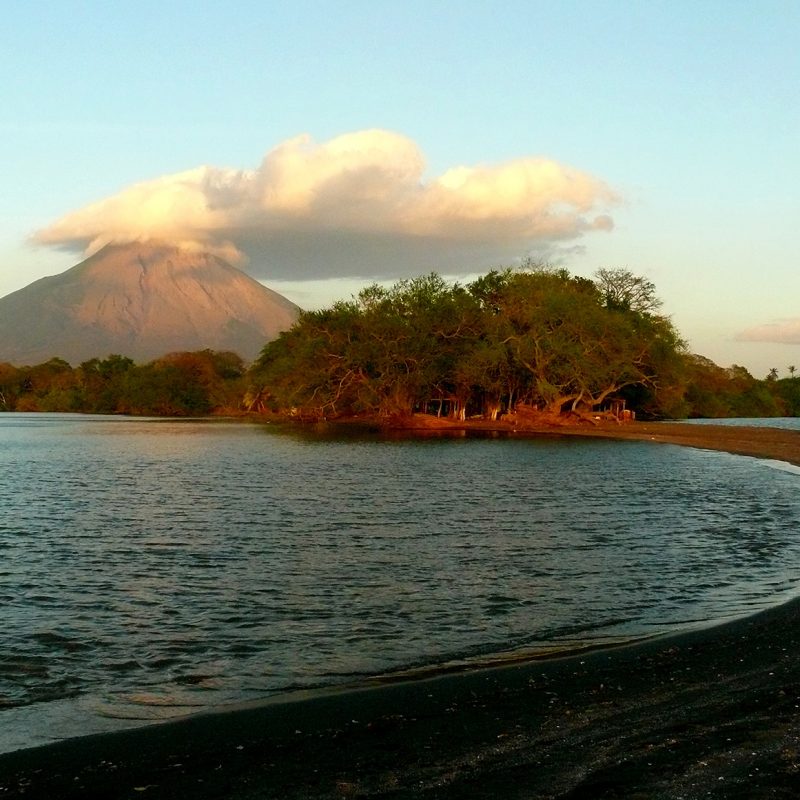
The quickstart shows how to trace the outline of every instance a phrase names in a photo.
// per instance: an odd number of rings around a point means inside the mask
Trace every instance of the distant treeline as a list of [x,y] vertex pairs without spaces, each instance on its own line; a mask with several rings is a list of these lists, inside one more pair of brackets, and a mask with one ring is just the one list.
[[0,363],[0,411],[72,412],[161,416],[189,416],[232,411],[239,408],[247,386],[245,366],[241,358],[233,352],[200,351],[170,354],[147,364],[137,365],[129,358],[119,355],[111,355],[103,359],[91,359],[74,368],[58,357],[33,367],[17,367]]
[[74,367],[58,357],[36,366],[19,367],[0,363],[0,411],[74,412],[166,416],[263,413],[313,419],[355,415],[400,416],[419,411],[461,419],[476,416],[492,419],[525,408],[547,414],[565,413],[590,414],[621,400],[641,418],[800,416],[800,381],[791,365],[785,378],[775,368],[763,379],[756,379],[740,366],[723,368],[700,356],[689,354],[669,319],[659,314],[660,302],[651,283],[624,270],[599,270],[594,281],[570,275],[564,270],[529,265],[523,270],[493,271],[467,286],[451,285],[435,274],[399,283],[389,289],[371,285],[352,300],[320,311],[303,312],[294,327],[266,346],[249,370],[236,353],[210,351],[173,353],[141,365],[120,354],[90,360]]
[[683,381],[680,416],[703,418],[800,416],[800,377],[795,376],[795,365],[787,366],[788,376],[780,377],[778,368],[773,368],[764,379],[756,379],[744,367],[736,365],[726,368],[722,368],[706,358],[695,354],[687,356]]

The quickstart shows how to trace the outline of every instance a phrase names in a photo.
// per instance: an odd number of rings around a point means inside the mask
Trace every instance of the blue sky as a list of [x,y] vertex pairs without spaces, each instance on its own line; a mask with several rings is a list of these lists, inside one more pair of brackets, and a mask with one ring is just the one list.
[[[622,266],[651,278],[692,349],[724,365],[739,362],[761,378],[770,367],[800,366],[800,246],[796,232],[800,202],[800,3],[794,2],[437,2],[239,2],[104,3],[76,2],[10,3],[0,38],[2,169],[4,189],[0,197],[0,296],[73,265],[105,229],[125,232],[120,204],[73,216],[90,204],[119,196],[129,220],[136,197],[129,186],[190,186],[193,204],[200,184],[221,185],[226,197],[246,179],[237,204],[278,171],[285,176],[282,215],[297,181],[317,192],[335,159],[338,195],[325,183],[327,216],[310,214],[273,244],[265,242],[276,221],[259,207],[259,237],[238,241],[240,217],[223,225],[226,240],[247,256],[240,265],[305,307],[347,296],[374,277],[385,280],[432,270],[467,276],[533,251],[589,276],[599,267]],[[366,183],[384,204],[365,228],[358,221]],[[530,208],[566,215],[555,231],[521,219]],[[497,198],[524,173],[519,218]],[[560,182],[540,204],[538,194],[544,173]],[[324,255],[324,265],[309,256],[310,241]],[[378,130],[380,135],[345,138],[349,133]],[[213,171],[177,178],[202,165]],[[347,235],[331,237],[338,219]],[[359,185],[341,189],[343,174]]]

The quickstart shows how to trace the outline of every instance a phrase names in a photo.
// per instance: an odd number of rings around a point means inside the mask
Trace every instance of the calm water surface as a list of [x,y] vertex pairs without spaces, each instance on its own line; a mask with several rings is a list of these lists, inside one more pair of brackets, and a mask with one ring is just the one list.
[[356,682],[386,672],[644,636],[753,611],[796,593],[800,550],[800,475],[754,459],[648,443],[517,438],[338,439],[242,423],[0,414],[0,751],[153,721],[300,689]]

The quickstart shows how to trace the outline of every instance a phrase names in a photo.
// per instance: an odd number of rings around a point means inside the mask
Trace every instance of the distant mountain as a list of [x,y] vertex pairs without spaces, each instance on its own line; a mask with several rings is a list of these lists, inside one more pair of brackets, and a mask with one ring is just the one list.
[[44,278],[0,299],[0,362],[31,366],[57,356],[75,365],[91,358],[117,353],[143,363],[170,352],[209,349],[235,351],[246,360],[254,359],[266,342],[294,324],[299,307],[216,256],[168,245],[135,243],[109,246],[60,275]]

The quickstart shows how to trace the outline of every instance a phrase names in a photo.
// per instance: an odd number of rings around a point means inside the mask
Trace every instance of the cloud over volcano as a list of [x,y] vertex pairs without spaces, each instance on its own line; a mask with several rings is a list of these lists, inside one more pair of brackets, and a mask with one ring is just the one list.
[[614,225],[607,212],[619,199],[604,182],[586,173],[544,158],[524,158],[497,165],[458,166],[435,178],[425,178],[425,160],[417,144],[400,134],[375,129],[346,134],[318,145],[306,134],[287,140],[268,152],[258,167],[249,171],[205,166],[133,185],[115,195],[68,214],[34,235],[34,242],[92,254],[107,243],[155,240],[191,245],[245,262],[248,271],[260,277],[300,280],[339,276],[390,277],[435,269],[482,267],[576,238],[591,230],[610,230]]

